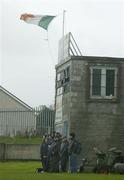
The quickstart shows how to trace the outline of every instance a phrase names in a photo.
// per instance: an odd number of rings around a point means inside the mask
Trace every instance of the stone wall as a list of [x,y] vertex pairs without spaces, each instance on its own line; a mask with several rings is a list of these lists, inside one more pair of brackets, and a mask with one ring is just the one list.
[[5,144],[1,143],[0,146],[0,160],[4,160],[5,158]]
[[[124,78],[123,80],[124,74],[124,59],[114,58],[92,57],[73,57],[69,60],[70,62],[70,92],[63,94],[63,105],[62,110],[63,120],[67,119],[69,123],[69,132],[76,132],[76,137],[82,144],[82,152],[81,157],[88,157],[89,159],[93,159],[95,155],[94,150],[93,152],[93,147],[97,147],[105,152],[109,148],[115,146],[120,149],[124,152]],[[100,64],[104,66],[113,66],[118,68],[118,72],[117,87],[118,85],[117,93],[118,99],[113,101],[108,99],[104,100],[105,99],[97,100],[90,98],[90,66],[92,65],[99,66]],[[61,70],[65,68],[66,64],[61,64]],[[57,73],[60,67],[60,66],[57,66]]]
[[0,160],[40,160],[40,145],[36,144],[38,145],[34,144],[0,144]]

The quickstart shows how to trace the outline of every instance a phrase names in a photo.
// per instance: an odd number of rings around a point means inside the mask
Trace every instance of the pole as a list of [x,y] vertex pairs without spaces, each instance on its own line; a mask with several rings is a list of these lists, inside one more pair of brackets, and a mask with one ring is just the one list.
[[63,55],[62,53],[63,59],[64,61],[64,32],[65,20],[65,12],[67,11],[63,10],[63,21],[62,34],[62,38],[63,40],[62,45],[63,43],[62,51]]

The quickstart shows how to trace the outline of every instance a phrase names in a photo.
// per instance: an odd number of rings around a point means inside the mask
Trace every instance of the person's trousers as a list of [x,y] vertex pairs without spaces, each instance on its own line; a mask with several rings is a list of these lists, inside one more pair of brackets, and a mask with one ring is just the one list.
[[48,171],[48,158],[46,157],[47,158],[42,158],[42,164],[44,171]]
[[77,171],[77,155],[73,153],[70,155],[69,156],[69,171],[72,173],[76,173]]

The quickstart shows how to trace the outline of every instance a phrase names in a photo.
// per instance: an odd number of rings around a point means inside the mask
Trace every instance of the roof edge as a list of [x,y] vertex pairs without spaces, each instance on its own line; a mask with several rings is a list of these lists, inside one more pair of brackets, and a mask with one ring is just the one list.
[[3,87],[0,85],[0,89],[5,92],[5,93],[13,98],[13,99],[17,101],[24,106],[30,110],[33,110],[33,108],[28,105],[14,95],[7,90]]
[[[62,61],[55,65],[55,69],[56,69],[62,65],[65,64],[71,60],[75,60],[75,61],[79,60],[86,61],[92,61],[90,60],[95,61],[101,60],[105,61],[109,60],[109,61],[113,60],[115,63],[116,60],[120,61],[124,61],[124,58],[120,57],[112,57],[108,56],[110,57],[104,56],[70,56],[68,57]],[[116,63],[118,63],[117,61]]]

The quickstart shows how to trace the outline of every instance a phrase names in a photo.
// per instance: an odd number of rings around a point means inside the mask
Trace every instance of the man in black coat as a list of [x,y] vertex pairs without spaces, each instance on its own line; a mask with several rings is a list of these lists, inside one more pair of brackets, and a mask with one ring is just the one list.
[[40,147],[41,163],[42,161],[43,170],[47,172],[49,167],[48,166],[48,140],[46,136],[43,140],[43,141]]
[[60,161],[59,166],[60,164],[60,169],[59,170],[63,172],[66,172],[67,170],[68,156],[68,145],[69,145],[68,141],[66,137],[63,137],[61,144],[60,151]]
[[51,147],[50,152],[51,150],[50,155],[50,172],[59,172],[59,159],[60,159],[59,155],[61,142],[61,138],[56,137],[51,145]]

